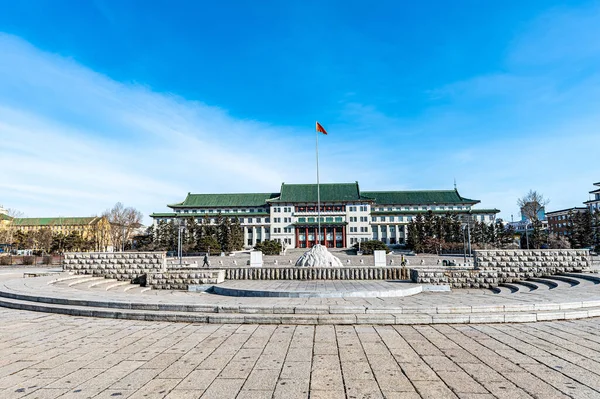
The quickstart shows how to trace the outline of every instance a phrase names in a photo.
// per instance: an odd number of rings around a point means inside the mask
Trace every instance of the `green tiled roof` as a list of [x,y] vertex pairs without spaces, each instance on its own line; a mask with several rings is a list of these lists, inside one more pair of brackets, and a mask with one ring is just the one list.
[[[365,200],[361,197],[358,182],[353,183],[328,183],[320,184],[319,190],[321,202],[347,202]],[[317,184],[287,184],[283,183],[281,187],[280,197],[269,202],[295,203],[317,203]]]
[[0,214],[0,220],[12,220],[13,218],[5,214],[1,213]]
[[[203,218],[204,216],[211,217],[215,217],[219,216],[219,213],[152,213],[149,217],[167,217],[172,218],[176,217],[181,218]],[[248,212],[240,212],[236,213],[221,213],[220,215],[224,217],[267,217],[271,215],[267,212],[256,212],[252,213]]]
[[280,194],[276,193],[247,193],[225,194],[194,194],[188,193],[186,199],[180,203],[168,205],[168,207],[173,208],[207,207],[248,207],[265,206],[268,199],[275,198]]
[[374,199],[376,204],[461,204],[475,204],[481,201],[461,197],[457,190],[425,190],[421,191],[363,191],[361,195]]
[[56,217],[52,218],[17,218],[13,219],[13,223],[18,226],[58,226],[81,225],[87,225],[99,218],[96,217]]

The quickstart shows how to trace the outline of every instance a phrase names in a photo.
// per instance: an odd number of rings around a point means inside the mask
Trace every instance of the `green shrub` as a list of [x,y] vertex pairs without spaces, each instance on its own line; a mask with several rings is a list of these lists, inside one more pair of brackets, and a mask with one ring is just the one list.
[[23,256],[22,264],[25,265],[34,265],[35,261],[35,257],[33,256]]
[[47,265],[51,265],[52,263],[52,256],[48,255],[46,256],[44,256],[42,260],[42,264]]
[[12,257],[10,256],[1,256],[0,259],[0,265],[6,266],[7,265],[12,265]]
[[[387,252],[385,253],[389,253],[390,251],[386,244],[380,241],[376,240],[369,240],[371,241],[361,242],[360,245],[360,249],[363,253],[368,255],[373,253],[376,250],[383,250]],[[358,243],[357,243],[352,246],[356,249],[357,251],[359,246]]]
[[282,246],[280,242],[272,240],[266,240],[264,241],[256,244],[255,249],[260,251],[265,255],[279,255],[282,250]]

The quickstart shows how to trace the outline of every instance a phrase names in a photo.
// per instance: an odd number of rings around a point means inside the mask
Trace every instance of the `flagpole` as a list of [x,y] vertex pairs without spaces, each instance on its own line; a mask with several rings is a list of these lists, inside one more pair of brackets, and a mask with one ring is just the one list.
[[316,161],[317,181],[317,185],[318,215],[318,226],[317,239],[317,243],[320,244],[320,192],[319,171],[319,165],[318,144],[318,140],[319,132],[316,128]]

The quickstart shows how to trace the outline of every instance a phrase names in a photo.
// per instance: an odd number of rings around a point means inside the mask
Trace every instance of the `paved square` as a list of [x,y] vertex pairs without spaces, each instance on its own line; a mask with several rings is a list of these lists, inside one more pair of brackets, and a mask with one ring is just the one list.
[[0,309],[0,398],[19,398],[294,398],[562,398],[600,398],[600,318],[525,324],[388,326],[334,326],[207,324],[191,324],[74,317],[4,309]]

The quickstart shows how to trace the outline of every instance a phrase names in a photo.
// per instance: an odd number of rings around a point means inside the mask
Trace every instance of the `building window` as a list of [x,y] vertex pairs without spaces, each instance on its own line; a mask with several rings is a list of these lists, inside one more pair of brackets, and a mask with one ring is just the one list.
[[385,216],[381,216],[380,219],[381,222],[385,222],[386,221],[386,217]]
[[256,218],[256,223],[261,223],[261,218]]
[[366,212],[367,210],[367,206],[360,206],[360,211],[362,212]]
[[306,222],[306,218],[302,217],[300,218],[298,218],[298,222],[301,223],[302,223]]
[[252,218],[248,218],[248,223],[253,223],[253,219]]
[[389,219],[390,222],[393,222],[394,220],[394,216],[390,216]]
[[373,216],[372,218],[372,222],[376,222],[377,220],[377,218]]
[[339,217],[335,217],[335,222],[342,222],[343,220],[343,218],[338,216]]

